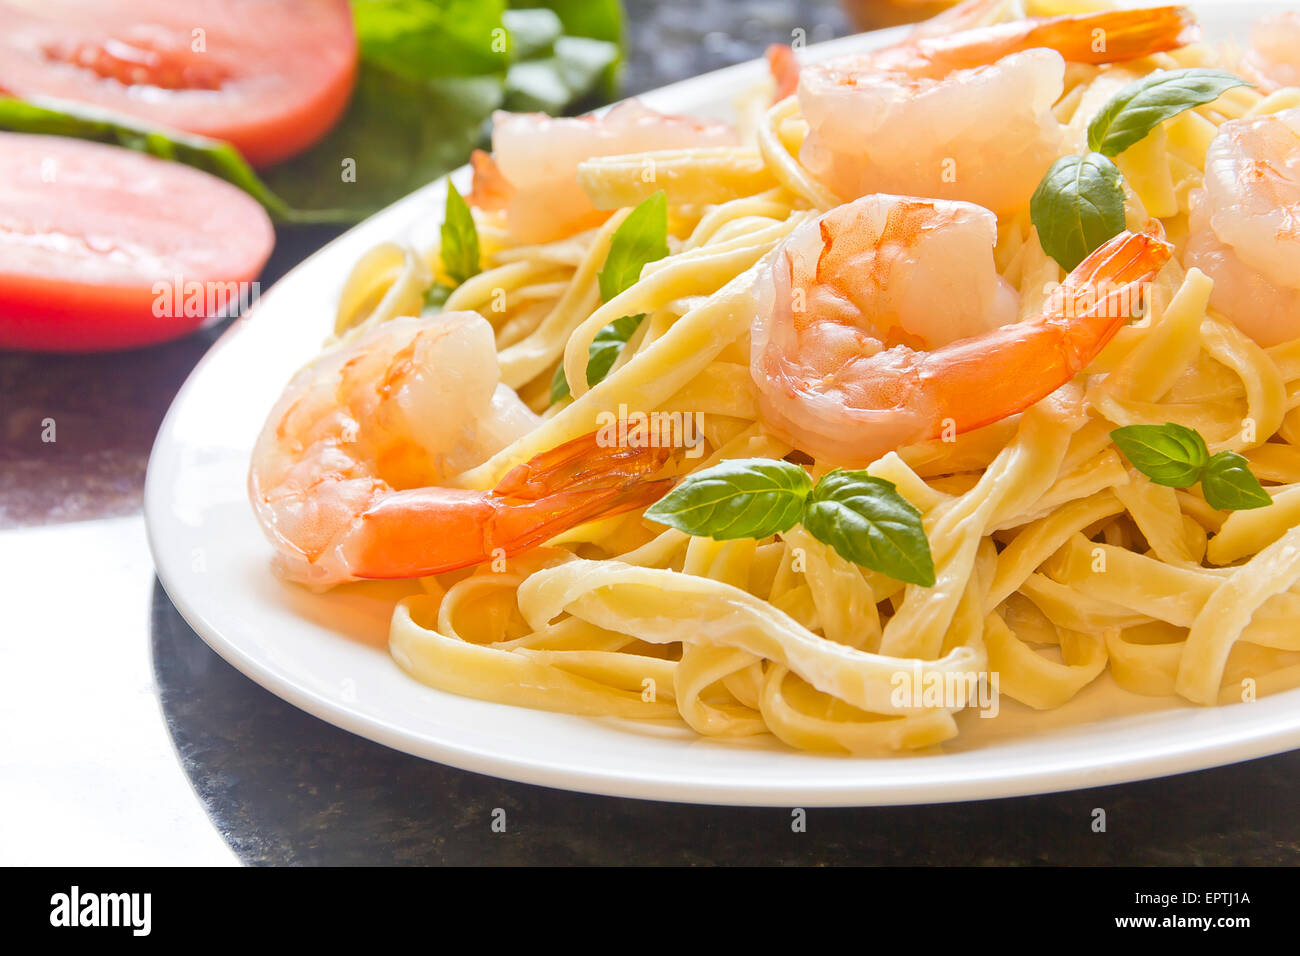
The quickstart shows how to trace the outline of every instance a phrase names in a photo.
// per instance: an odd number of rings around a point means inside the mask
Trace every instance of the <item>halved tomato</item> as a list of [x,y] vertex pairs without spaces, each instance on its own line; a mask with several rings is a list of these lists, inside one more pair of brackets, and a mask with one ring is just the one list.
[[21,98],[52,97],[93,104],[150,122],[232,142],[254,166],[268,166],[302,151],[325,134],[344,111],[355,80],[358,51],[348,0],[0,0],[0,90]]
[[202,171],[117,147],[61,137],[0,133],[0,348],[79,351],[125,348],[167,340],[192,331],[214,315],[257,297],[256,280],[274,244],[274,230],[264,209],[243,191]]

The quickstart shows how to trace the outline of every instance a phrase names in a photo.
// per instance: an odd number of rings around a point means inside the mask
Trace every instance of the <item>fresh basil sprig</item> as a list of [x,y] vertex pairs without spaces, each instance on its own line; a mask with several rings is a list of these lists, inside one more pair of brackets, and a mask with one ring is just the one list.
[[1250,84],[1236,75],[1223,71],[1198,68],[1191,68],[1156,73],[1129,84],[1114,95],[1090,122],[1088,129],[1088,143],[1090,149],[1108,156],[1116,156],[1145,137],[1161,123],[1189,109],[1212,102],[1229,89]]
[[1211,102],[1230,89],[1250,83],[1224,71],[1193,68],[1156,73],[1128,85],[1113,96],[1090,122],[1088,132],[1089,154],[1062,157],[1050,167],[1031,198],[1031,220],[1037,229],[1043,249],[1067,271],[1072,271],[1088,254],[1121,231],[1125,226],[1123,176],[1111,159],[1141,140],[1162,122],[1196,106]]
[[604,266],[598,276],[602,301],[608,302],[635,283],[645,265],[668,255],[667,234],[667,204],[666,193],[660,190],[637,205],[613,233]]
[[[635,283],[645,265],[668,255],[667,234],[667,195],[661,189],[634,208],[614,232],[604,266],[597,277],[603,302],[608,302]],[[644,313],[617,318],[600,330],[590,346],[587,370],[587,386],[593,386],[605,378],[626,343],[644,318]],[[553,375],[550,391],[551,404],[570,396],[571,391],[561,362]]]
[[728,460],[690,476],[647,510],[646,517],[688,533],[723,540],[742,538],[759,538],[789,530],[800,521],[806,501],[813,487],[807,471],[798,465],[781,460],[755,458]]
[[1043,249],[1067,271],[1071,271],[1096,248],[1122,231],[1125,225],[1124,198],[1121,173],[1112,161],[1101,153],[1091,152],[1083,156],[1069,155],[1057,160],[1049,169],[1032,196],[1030,205],[1031,219],[1037,230]]
[[693,534],[720,540],[747,537],[760,538],[785,531],[801,522],[810,535],[831,547],[845,559],[907,583],[932,586],[936,579],[932,556],[919,511],[897,492],[896,485],[860,470],[833,470],[813,485],[803,467],[788,462],[765,459],[737,459],[724,462],[690,476],[645,512],[648,518]]
[[1160,425],[1136,425],[1122,427],[1111,432],[1111,438],[1130,463],[1154,483],[1175,488],[1188,488],[1200,482],[1207,503],[1219,510],[1248,510],[1269,505],[1273,501],[1251,471],[1247,459],[1233,451],[1223,451],[1211,456],[1203,438],[1196,430],[1170,422]]
[[898,493],[893,483],[871,476],[865,471],[836,469],[823,476],[806,502],[803,519],[805,529],[820,541],[830,545],[845,559],[905,582],[933,587],[936,579],[932,556],[919,511]]
[[441,246],[440,255],[444,271],[458,285],[481,271],[481,247],[476,225],[467,203],[449,179],[447,183],[447,193],[444,219],[441,229]]
[[[620,317],[602,328],[597,334],[589,347],[587,373],[588,386],[592,386],[603,380],[608,374],[622,349],[645,317],[644,313]],[[571,392],[561,363],[557,367],[552,379],[550,389],[550,403],[553,404],[570,396]]]
[[618,59],[620,52],[617,44],[586,36],[565,36],[563,19],[553,9],[543,8],[528,9],[506,9],[502,15],[503,23],[510,36],[512,61],[505,78],[505,108],[517,112],[540,111],[558,114],[596,87],[601,77]]
[[1207,502],[1216,509],[1225,511],[1250,510],[1271,505],[1272,499],[1249,469],[1249,462],[1241,455],[1231,451],[1223,451],[1211,457],[1201,478],[1202,489]]
[[1189,488],[1198,481],[1210,458],[1206,443],[1196,430],[1174,423],[1160,425],[1135,425],[1118,428],[1111,432],[1111,438],[1130,463],[1155,483],[1173,488]]
[[601,381],[607,376],[623,347],[640,325],[646,314],[633,315],[620,317],[600,330],[589,347],[589,355],[587,375],[589,385],[593,385]]

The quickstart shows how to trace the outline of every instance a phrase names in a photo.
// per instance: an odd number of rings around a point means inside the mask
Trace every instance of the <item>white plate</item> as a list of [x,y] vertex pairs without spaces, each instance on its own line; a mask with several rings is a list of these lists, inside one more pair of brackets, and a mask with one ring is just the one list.
[[[184,617],[219,654],[265,688],[322,719],[388,746],[462,768],[536,784],[607,794],[689,802],[784,806],[861,805],[955,801],[1090,787],[1200,769],[1300,747],[1300,691],[1210,710],[1126,694],[1105,676],[1068,705],[1040,715],[1005,698],[999,718],[961,714],[962,733],[940,753],[880,759],[823,756],[790,751],[769,736],[736,743],[699,738],[689,731],[547,713],[452,696],[417,683],[398,668],[386,651],[386,630],[396,586],[366,583],[319,597],[278,581],[269,571],[270,548],[256,525],[244,491],[250,448],[268,410],[291,373],[315,354],[330,328],[340,284],[363,251],[395,236],[427,242],[444,199],[443,188],[435,183],[358,226],[305,261],[274,286],[255,309],[222,337],[190,376],[161,426],[149,466],[144,509],[161,582]],[[655,109],[726,117],[734,98],[761,78],[766,67],[755,61],[665,88],[643,97]],[[1241,24],[1279,3],[1198,4],[1209,36],[1241,35]],[[887,43],[896,30],[809,47],[808,55],[825,55]]]

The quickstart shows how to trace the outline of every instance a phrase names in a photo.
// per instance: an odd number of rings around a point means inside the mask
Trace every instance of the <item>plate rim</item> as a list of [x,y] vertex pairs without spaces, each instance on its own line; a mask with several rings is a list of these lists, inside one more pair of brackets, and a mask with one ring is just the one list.
[[[851,780],[806,785],[745,782],[723,777],[685,782],[623,768],[609,770],[598,765],[567,765],[526,756],[486,752],[448,737],[439,739],[363,712],[295,682],[223,635],[221,629],[190,601],[175,572],[159,556],[166,491],[158,477],[179,410],[204,370],[262,313],[260,302],[228,327],[188,374],[159,425],[146,470],[143,511],[148,542],[159,582],[178,613],[211,649],[260,687],[323,721],[393,749],[465,770],[539,786],[608,796],[682,803],[742,806],[875,806],[950,803],[1090,789],[1209,769],[1300,748],[1300,709],[1289,718],[1259,725],[1238,720],[1212,744],[1179,744],[1154,755],[1147,751],[1128,751],[1118,757],[1101,749],[1065,767],[1035,765],[1009,772],[969,773],[937,790],[934,781],[871,781],[869,772]],[[268,290],[267,298],[289,277],[309,269],[331,248],[385,218],[403,222],[390,236],[410,232],[417,219],[406,212],[437,200],[445,191],[446,177],[440,177],[363,220],[299,262]],[[669,84],[636,96],[665,110],[664,100],[690,99],[713,84],[766,69],[759,58]],[[904,26],[810,44],[805,50],[813,59],[875,46],[908,29]],[[880,760],[908,760],[912,757],[826,757],[830,760],[858,760],[865,770]],[[1252,0],[1253,16],[1267,8],[1288,9],[1286,0]],[[1199,0],[1192,7],[1227,7],[1232,0]],[[451,179],[463,183],[469,172],[464,165],[451,173]],[[1300,695],[1300,688],[1277,696]],[[522,716],[532,709],[518,708]]]

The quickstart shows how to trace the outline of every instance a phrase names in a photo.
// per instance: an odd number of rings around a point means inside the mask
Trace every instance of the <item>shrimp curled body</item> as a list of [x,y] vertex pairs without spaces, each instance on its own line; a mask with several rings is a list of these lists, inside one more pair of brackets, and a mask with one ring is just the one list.
[[751,330],[751,374],[757,389],[761,414],[768,429],[823,462],[860,467],[903,445],[970,430],[1018,413],[1064,385],[1090,363],[1130,316],[1142,288],[1170,258],[1171,247],[1159,237],[1158,223],[1147,233],[1122,233],[1100,247],[1070,274],[1038,318],[1017,323],[1015,296],[996,273],[991,252],[996,227],[991,214],[969,204],[891,196],[868,196],[804,223],[786,239],[755,284],[755,317]]
[[799,154],[802,164],[844,200],[879,192],[973,201],[1003,216],[1023,208],[1044,172],[1059,155],[1063,128],[1050,110],[1063,91],[1066,62],[1100,63],[1131,59],[1186,44],[1197,34],[1189,13],[1180,8],[1168,7],[1026,20],[932,36],[919,30],[902,43],[875,51],[836,58],[801,69],[797,101],[810,129]]
[[1300,337],[1300,107],[1276,114],[1224,122],[1207,153],[1204,189],[1194,193],[1189,221],[1188,264],[1199,268],[1215,281],[1211,304],[1261,345],[1271,346]]
[[601,446],[587,435],[520,464],[490,491],[444,487],[445,479],[478,464],[536,426],[538,419],[500,379],[491,326],[475,312],[458,312],[427,318],[398,317],[321,356],[294,377],[272,410],[254,449],[248,491],[262,528],[277,550],[276,567],[285,578],[319,589],[358,579],[415,577],[464,567],[526,550],[583,521],[645,505],[661,496],[670,482],[645,480],[665,464],[667,450]]
[[1290,86],[1300,86],[1300,12],[1287,11],[1282,13],[1260,19],[1252,27],[1250,36],[1251,42],[1242,59],[1241,72],[1267,92]]
[[630,98],[602,114],[571,118],[535,113],[511,113],[500,111],[494,114],[491,155],[476,150],[472,160],[475,176],[470,202],[485,210],[505,210],[511,234],[523,242],[548,242],[600,225],[610,213],[596,209],[576,179],[579,164],[594,157],[736,144],[736,134],[728,124],[656,112]]

